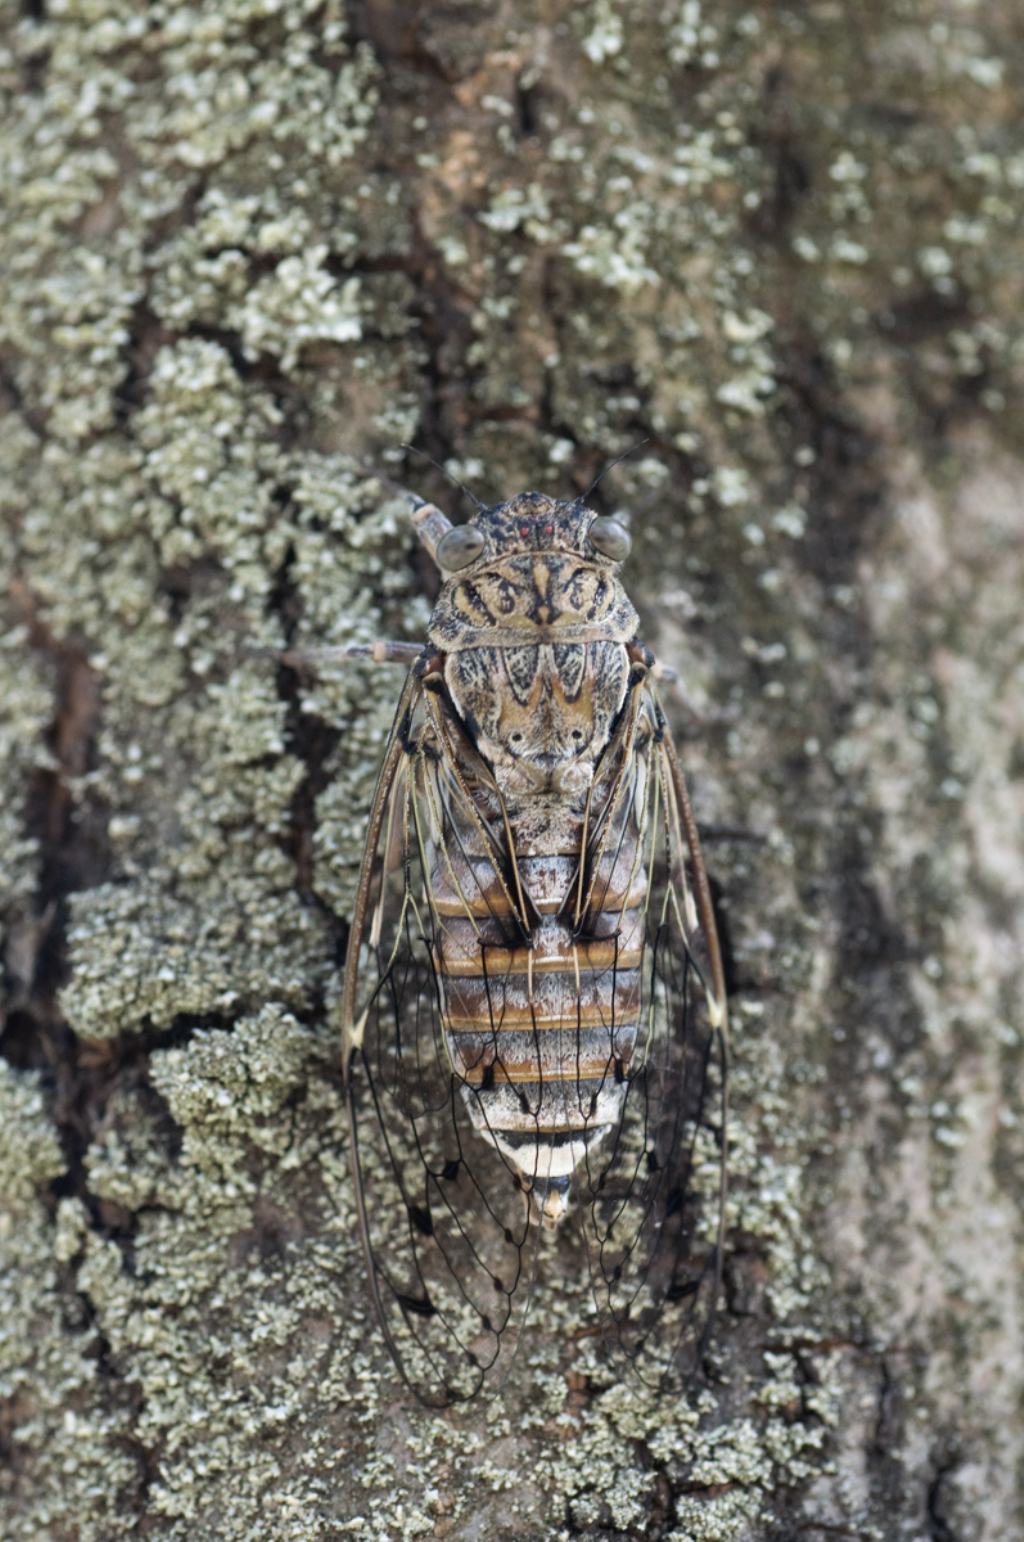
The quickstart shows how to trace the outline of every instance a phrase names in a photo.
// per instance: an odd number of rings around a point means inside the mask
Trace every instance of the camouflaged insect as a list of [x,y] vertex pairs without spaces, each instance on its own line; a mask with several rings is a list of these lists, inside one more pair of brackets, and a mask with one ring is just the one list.
[[580,1293],[580,1326],[597,1325],[645,1377],[684,1375],[700,1357],[718,1291],[725,1192],[726,1000],[711,898],[687,791],[653,683],[657,671],[618,573],[630,543],[624,526],[576,502],[526,492],[454,528],[435,506],[413,500],[416,529],[444,575],[424,646],[381,643],[368,650],[377,659],[412,659],[376,789],[349,942],[343,1002],[344,1065],[360,1226],[373,1307],[403,1378],[425,1403],[445,1405],[500,1381],[520,1332],[539,1266]]

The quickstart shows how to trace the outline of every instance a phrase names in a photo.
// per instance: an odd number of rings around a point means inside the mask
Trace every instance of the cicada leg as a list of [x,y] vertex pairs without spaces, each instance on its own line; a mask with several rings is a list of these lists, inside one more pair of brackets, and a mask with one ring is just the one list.
[[629,654],[632,662],[646,668],[652,680],[669,688],[690,717],[700,724],[708,721],[707,714],[697,703],[685,685],[679,672],[673,667],[658,659],[644,643],[636,641],[629,645]]
[[409,668],[424,652],[422,643],[380,639],[367,644],[353,644],[334,647],[304,648],[291,648],[283,651],[279,656],[282,663],[291,668],[298,669],[336,664],[342,664],[356,660],[378,663],[400,663]]

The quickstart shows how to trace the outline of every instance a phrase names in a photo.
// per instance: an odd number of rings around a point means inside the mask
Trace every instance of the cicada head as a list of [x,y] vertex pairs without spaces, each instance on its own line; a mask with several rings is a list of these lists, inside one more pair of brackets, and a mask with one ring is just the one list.
[[444,573],[459,573],[504,557],[537,553],[569,554],[600,565],[616,565],[627,557],[631,543],[628,531],[619,520],[597,514],[581,500],[557,500],[537,492],[525,492],[499,505],[481,509],[467,524],[453,527],[436,545],[436,558]]

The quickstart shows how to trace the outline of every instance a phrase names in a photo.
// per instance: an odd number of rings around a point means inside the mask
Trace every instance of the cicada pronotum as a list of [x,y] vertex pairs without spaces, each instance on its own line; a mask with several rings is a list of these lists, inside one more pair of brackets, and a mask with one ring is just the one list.
[[[402,1377],[425,1403],[447,1405],[500,1378],[522,1323],[539,1253],[575,1230],[577,1253],[586,1255],[598,1318],[625,1356],[640,1366],[688,1368],[699,1355],[719,1287],[726,1152],[726,1000],[710,891],[683,774],[653,685],[658,673],[617,572],[630,547],[625,526],[575,502],[527,492],[454,527],[436,507],[411,498],[419,536],[444,577],[424,645],[379,643],[365,652],[411,663],[377,783],[349,941],[342,1006],[344,1068],[360,1229],[374,1310]],[[718,1167],[701,1200],[694,1174],[710,1143]]]

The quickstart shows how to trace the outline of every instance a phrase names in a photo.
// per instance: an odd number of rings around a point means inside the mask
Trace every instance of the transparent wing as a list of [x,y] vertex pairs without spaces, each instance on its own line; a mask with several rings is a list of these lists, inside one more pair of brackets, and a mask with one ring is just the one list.
[[438,917],[430,888],[439,863],[457,867],[463,846],[481,835],[471,793],[435,728],[420,685],[410,676],[401,701],[376,792],[349,945],[343,1010],[345,1071],[360,1229],[376,1316],[403,1379],[424,1403],[441,1407],[472,1396],[487,1383],[500,1380],[511,1358],[532,1275],[538,1230],[529,1225],[527,1198],[508,1165],[473,1124],[475,1089],[453,1070],[442,1030],[442,1003],[436,971]]
[[[445,1006],[434,966],[447,920],[436,890],[459,893],[459,924],[480,916],[481,950],[499,972],[486,977],[496,1066],[506,1000],[501,974],[537,920],[515,906],[508,845],[489,851],[479,792],[470,785],[471,745],[456,751],[438,706],[409,678],[378,784],[350,940],[344,1003],[346,1076],[361,1234],[376,1315],[402,1376],[423,1401],[438,1406],[466,1398],[504,1375],[526,1315],[541,1228],[530,1224],[525,1185],[487,1138],[486,1081],[468,1080],[453,1069],[443,1030]],[[725,1007],[713,912],[685,786],[656,701],[642,685],[602,763],[568,906],[580,941],[620,939],[607,981],[590,981],[591,1000],[608,1004],[608,1077],[620,1091],[621,1118],[587,1148],[573,1188],[599,1310],[620,1349],[645,1378],[661,1383],[687,1373],[700,1359],[717,1294],[725,1191]],[[583,1075],[565,1106],[597,1110],[608,1103]],[[577,1034],[577,1066],[594,1055],[570,1001],[560,1036]],[[645,945],[638,960],[634,942],[638,916]],[[617,895],[630,910],[617,917],[610,897]],[[523,1053],[541,1060],[539,1041]]]
[[[660,1385],[682,1383],[703,1358],[719,1290],[726,1185],[727,1057],[724,983],[710,895],[693,818],[675,751],[658,705],[646,685],[641,688],[635,738],[624,750],[604,808],[595,815],[594,847],[587,859],[594,873],[612,871],[618,852],[633,852],[644,892],[639,1024],[634,1048],[617,1073],[626,1081],[621,1122],[610,1137],[595,1147],[576,1183],[597,1308],[619,1350],[645,1379]],[[590,913],[595,919],[601,909],[601,882],[590,884]]]

